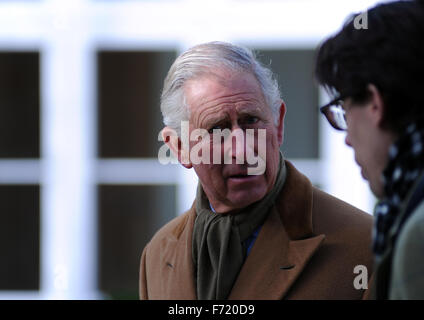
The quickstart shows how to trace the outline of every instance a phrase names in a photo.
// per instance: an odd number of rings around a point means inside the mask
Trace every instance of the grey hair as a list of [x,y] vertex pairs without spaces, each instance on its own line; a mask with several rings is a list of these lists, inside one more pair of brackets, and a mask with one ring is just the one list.
[[205,74],[215,68],[228,68],[231,70],[249,72],[255,76],[258,81],[264,95],[266,102],[271,109],[275,120],[276,125],[279,121],[279,117],[281,101],[281,97],[278,83],[274,77],[272,71],[260,63],[256,58],[253,52],[249,49],[223,42],[210,42],[203,44],[197,45],[189,49],[178,57],[171,67],[164,81],[164,85],[161,97],[161,108],[164,124],[175,130],[180,136],[181,126],[181,121],[188,120],[190,116],[184,93],[184,86],[185,82]]

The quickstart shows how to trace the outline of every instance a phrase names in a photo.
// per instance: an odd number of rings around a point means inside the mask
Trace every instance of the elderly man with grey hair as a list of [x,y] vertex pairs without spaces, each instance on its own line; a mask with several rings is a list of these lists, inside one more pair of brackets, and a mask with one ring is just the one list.
[[[165,127],[162,131],[163,139],[184,167],[194,169],[199,179],[196,198],[188,211],[172,220],[158,231],[147,245],[142,253],[140,269],[140,299],[361,299],[366,291],[372,263],[370,244],[372,217],[318,189],[288,161],[283,158],[280,148],[283,142],[284,117],[286,109],[272,72],[258,62],[250,50],[227,43],[211,42],[193,47],[178,57],[169,71],[164,83],[161,104]],[[256,165],[246,160],[250,155],[257,158]],[[183,141],[183,130],[190,135],[189,141]],[[261,164],[260,171],[248,171]]]

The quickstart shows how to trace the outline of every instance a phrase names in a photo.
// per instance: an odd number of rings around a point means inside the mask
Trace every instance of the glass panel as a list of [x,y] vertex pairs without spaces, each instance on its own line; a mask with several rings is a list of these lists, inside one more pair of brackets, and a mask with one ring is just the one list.
[[176,186],[119,186],[101,185],[99,189],[99,288],[111,298],[118,299],[138,299],[139,265],[142,251],[145,246],[159,228],[176,216]]
[[0,52],[0,158],[35,158],[39,157],[39,121],[40,98],[39,67],[39,54],[36,52]]
[[265,65],[269,65],[275,74],[277,75],[283,98],[286,104],[287,111],[285,119],[284,138],[283,145],[281,149],[287,158],[318,158],[319,147],[318,128],[318,88],[315,83],[313,74],[314,66],[314,50],[258,50],[258,57]]
[[20,186],[0,185],[0,255],[1,259],[0,268],[0,290],[39,290],[39,280],[40,224],[39,201],[39,187],[31,185]]
[[156,157],[162,143],[158,141],[158,133],[163,127],[162,116],[160,110],[160,96],[164,79],[172,63],[176,57],[176,52],[132,52],[100,51],[98,55],[98,99],[99,123],[98,127],[99,147],[99,156],[104,158],[129,157]]

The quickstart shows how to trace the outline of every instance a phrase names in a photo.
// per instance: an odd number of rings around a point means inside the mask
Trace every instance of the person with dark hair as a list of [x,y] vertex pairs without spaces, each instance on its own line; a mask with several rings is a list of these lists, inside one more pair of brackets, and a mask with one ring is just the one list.
[[373,251],[375,255],[374,281],[371,296],[378,299],[424,299],[424,93],[424,1],[397,1],[378,5],[365,12],[350,16],[340,31],[321,44],[318,50],[316,64],[317,81],[335,98],[320,110],[335,129],[348,131],[344,142],[354,150],[355,160],[361,168],[362,175],[369,183],[371,190],[379,199],[374,211]]

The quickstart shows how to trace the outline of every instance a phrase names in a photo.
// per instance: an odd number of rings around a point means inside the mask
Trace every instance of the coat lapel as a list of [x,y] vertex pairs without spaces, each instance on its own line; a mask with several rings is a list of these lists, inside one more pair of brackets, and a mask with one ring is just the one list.
[[[284,297],[316,251],[317,251],[326,235],[314,235],[312,225],[312,186],[308,179],[296,170],[287,160],[287,178],[279,199],[266,220],[251,251],[242,268],[230,294],[229,298],[238,300],[245,299],[280,299]],[[196,299],[192,258],[192,234],[196,214],[193,206],[185,215],[184,219],[175,227],[172,233],[162,240],[161,249],[161,295],[162,299]]]
[[163,299],[192,300],[196,299],[196,295],[194,281],[194,277],[191,248],[193,227],[195,218],[195,212],[193,206],[186,215],[185,219],[177,226],[170,235],[163,240],[161,250],[162,254],[161,261],[161,290]]
[[319,247],[324,238],[324,235],[317,236],[302,240],[290,240],[282,224],[277,211],[274,209],[264,224],[252,249],[238,277],[231,293],[229,299],[236,300],[251,299],[256,300],[265,299],[270,300],[283,298],[296,279],[302,271],[309,260]]
[[309,180],[299,172],[295,168],[290,162],[286,161],[287,171],[286,181],[277,202],[264,224],[252,249],[237,279],[229,298],[234,299],[283,299],[310,259],[320,246],[326,235],[314,235],[312,223],[312,205],[313,189]]

